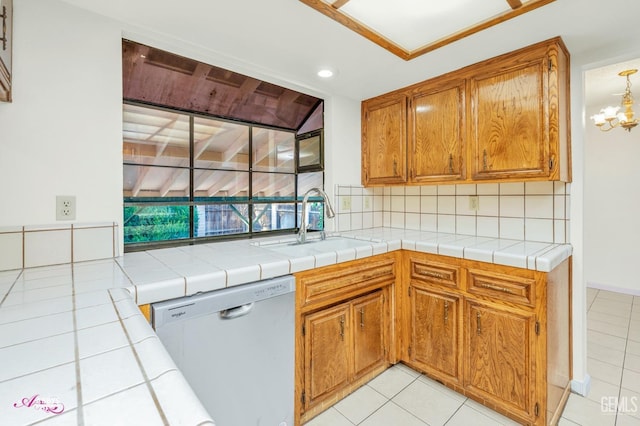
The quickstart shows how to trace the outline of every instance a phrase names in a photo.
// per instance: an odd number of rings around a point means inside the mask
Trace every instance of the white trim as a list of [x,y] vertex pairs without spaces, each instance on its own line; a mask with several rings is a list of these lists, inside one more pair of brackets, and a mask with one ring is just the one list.
[[581,381],[574,379],[571,382],[571,392],[575,393],[585,397],[589,394],[591,386],[591,378],[589,374],[585,374],[584,378]]
[[600,283],[591,282],[587,282],[587,288],[591,288],[594,289],[620,293],[630,295],[636,296],[640,296],[640,289],[633,289],[626,287],[618,287]]

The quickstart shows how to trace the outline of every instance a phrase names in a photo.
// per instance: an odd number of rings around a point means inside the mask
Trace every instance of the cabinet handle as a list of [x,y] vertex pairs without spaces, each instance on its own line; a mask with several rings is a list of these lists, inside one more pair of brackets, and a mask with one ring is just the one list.
[[483,170],[487,170],[487,153],[485,148],[483,151]]
[[395,158],[393,161],[393,175],[394,177],[397,176],[397,161]]
[[448,321],[448,316],[449,306],[448,301],[445,301],[444,304],[444,323],[446,324]]
[[2,38],[0,38],[2,42],[3,50],[7,50],[7,37],[6,33],[7,27],[6,21],[8,17],[8,12],[7,14],[6,6],[2,6],[2,15],[0,15],[2,18]]
[[480,312],[477,312],[476,316],[477,320],[477,335],[479,335],[482,333],[481,324],[481,316]]
[[361,308],[360,311],[360,327],[363,328],[364,328],[365,324],[364,323],[364,314],[365,316],[364,308]]
[[486,284],[482,283],[484,284],[479,284],[480,287],[493,290],[499,291],[510,294],[513,294],[513,291],[507,288],[489,284]]
[[450,154],[449,159],[449,174],[453,174],[454,173],[453,164],[453,158],[452,154]]
[[340,318],[340,336],[342,341],[344,341],[345,325],[345,319],[343,314]]

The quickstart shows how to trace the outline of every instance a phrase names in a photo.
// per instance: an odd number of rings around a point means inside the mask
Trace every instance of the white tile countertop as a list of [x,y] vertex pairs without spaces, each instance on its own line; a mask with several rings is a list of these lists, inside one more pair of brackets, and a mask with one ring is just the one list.
[[0,423],[15,425],[39,423],[69,425],[157,424],[214,425],[213,421],[195,396],[145,319],[136,306],[241,284],[397,250],[402,248],[548,272],[572,255],[571,245],[510,240],[389,228],[374,228],[332,235],[324,242],[312,242],[303,246],[288,246],[294,236],[224,242],[129,253],[117,258],[0,272]]

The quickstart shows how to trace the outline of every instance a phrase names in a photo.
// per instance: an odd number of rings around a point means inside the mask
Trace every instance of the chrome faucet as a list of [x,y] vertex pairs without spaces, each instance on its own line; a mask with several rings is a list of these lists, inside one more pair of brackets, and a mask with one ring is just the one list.
[[[308,225],[306,218],[308,206],[307,208],[309,198],[312,193],[316,193],[322,197],[325,205],[326,216],[329,218],[333,218],[335,215],[334,211],[327,195],[322,189],[318,188],[312,188],[304,194],[302,203],[301,222],[299,230],[296,239],[299,244],[302,244],[306,242],[306,236]],[[320,236],[324,240],[326,236],[324,230],[322,230]]]

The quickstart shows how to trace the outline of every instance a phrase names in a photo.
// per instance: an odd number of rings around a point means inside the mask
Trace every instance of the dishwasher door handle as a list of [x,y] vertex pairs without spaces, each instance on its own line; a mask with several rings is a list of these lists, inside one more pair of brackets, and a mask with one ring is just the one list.
[[220,319],[229,320],[241,317],[246,315],[250,313],[253,308],[254,302],[247,304],[232,308],[220,311],[219,314]]

